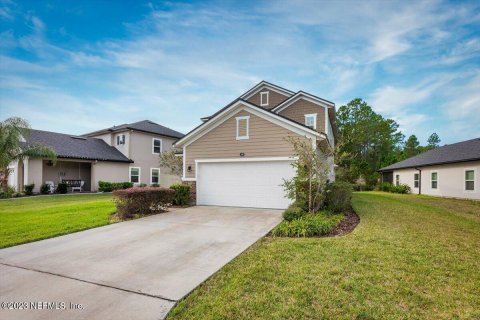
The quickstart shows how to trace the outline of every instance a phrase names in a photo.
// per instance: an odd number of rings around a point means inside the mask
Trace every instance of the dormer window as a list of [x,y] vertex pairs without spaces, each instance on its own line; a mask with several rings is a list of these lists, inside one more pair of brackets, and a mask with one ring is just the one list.
[[117,135],[116,138],[116,144],[119,145],[124,145],[125,143],[125,135],[121,134],[123,135]]
[[236,140],[244,140],[249,139],[249,116],[243,116],[239,117],[236,117]]
[[317,118],[317,114],[306,114],[305,117],[305,124],[308,128],[309,127],[313,129],[316,129]]
[[269,92],[267,91],[265,92],[261,92],[260,95],[260,106],[268,106],[269,104]]

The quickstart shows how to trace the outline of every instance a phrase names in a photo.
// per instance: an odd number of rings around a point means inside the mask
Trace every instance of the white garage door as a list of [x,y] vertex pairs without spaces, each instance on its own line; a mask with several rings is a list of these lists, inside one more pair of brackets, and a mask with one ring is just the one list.
[[294,176],[294,170],[291,165],[291,161],[268,161],[256,162],[245,161],[237,162],[199,162],[197,176],[197,204],[202,205],[232,206],[245,207],[268,208],[284,209],[289,205],[291,201],[285,197],[285,192],[282,186],[283,181],[282,178],[290,178]]

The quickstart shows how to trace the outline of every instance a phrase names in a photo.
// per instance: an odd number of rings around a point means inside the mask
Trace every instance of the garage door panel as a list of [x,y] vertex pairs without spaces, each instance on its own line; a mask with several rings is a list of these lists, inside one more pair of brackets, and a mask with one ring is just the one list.
[[197,177],[197,204],[202,205],[237,206],[244,207],[274,208],[281,209],[285,208],[289,205],[290,201],[285,198],[285,193],[282,186],[283,178],[290,178],[294,176],[294,171],[291,165],[291,161],[269,161],[257,162],[241,161],[243,162],[205,163],[199,163]]

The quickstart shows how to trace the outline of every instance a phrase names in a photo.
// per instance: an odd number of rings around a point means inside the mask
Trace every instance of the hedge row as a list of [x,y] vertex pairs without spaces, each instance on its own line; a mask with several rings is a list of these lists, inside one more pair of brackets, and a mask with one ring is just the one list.
[[131,188],[113,191],[117,208],[117,216],[121,219],[130,219],[139,216],[162,212],[166,211],[171,204],[172,204],[175,197],[175,190],[169,188],[157,187],[134,187]]
[[131,188],[133,187],[133,183],[129,182],[115,182],[99,181],[99,191],[106,192],[111,192],[115,190],[117,190]]

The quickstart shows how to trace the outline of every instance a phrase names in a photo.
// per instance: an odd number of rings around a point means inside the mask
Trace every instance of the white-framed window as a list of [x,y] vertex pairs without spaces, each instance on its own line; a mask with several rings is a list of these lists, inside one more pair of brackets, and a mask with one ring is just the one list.
[[152,154],[160,154],[162,151],[162,140],[157,138],[153,138],[152,141]]
[[400,183],[400,177],[398,173],[395,178],[395,183],[398,187]]
[[438,189],[438,172],[431,172],[431,189]]
[[130,182],[136,184],[140,184],[141,181],[140,176],[141,168],[139,167],[129,167],[129,172]]
[[419,188],[419,173],[415,173],[414,176],[414,188]]
[[260,106],[268,106],[269,104],[269,91],[265,91],[267,92],[261,92],[260,95]]
[[151,171],[150,178],[150,184],[159,184],[160,176],[160,169],[158,168],[151,168],[150,171]]
[[236,139],[239,140],[249,139],[249,116],[239,116],[241,117],[236,117]]
[[117,135],[116,138],[116,145],[124,145],[125,143],[125,135],[123,134],[119,135]]
[[309,127],[313,129],[316,129],[317,125],[317,114],[305,114],[305,124],[308,128]]
[[465,172],[465,191],[475,191],[475,170],[473,169],[466,169]]

